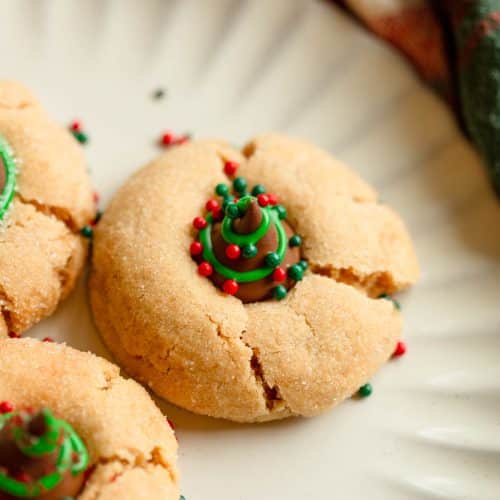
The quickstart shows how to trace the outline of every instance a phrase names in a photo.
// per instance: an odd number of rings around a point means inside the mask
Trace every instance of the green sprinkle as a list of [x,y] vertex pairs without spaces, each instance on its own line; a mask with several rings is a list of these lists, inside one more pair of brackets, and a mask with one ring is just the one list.
[[225,196],[229,195],[229,186],[225,184],[221,183],[219,185],[218,183],[215,189],[215,193],[220,196],[227,197]]
[[302,268],[304,272],[305,271],[308,269],[308,265],[307,261],[303,260],[302,259],[299,263],[299,264]]
[[399,302],[391,296],[385,293],[382,294],[378,296],[379,299],[385,299],[391,301],[396,310],[400,311],[401,310],[401,306]]
[[287,291],[286,287],[282,285],[279,285],[275,287],[272,292],[275,299],[280,300],[284,299],[287,295]]
[[86,144],[87,143],[89,139],[88,135],[83,132],[79,131],[73,131],[72,133],[76,140],[82,144]]
[[91,239],[93,235],[93,229],[91,226],[87,225],[88,226],[84,226],[80,231],[81,235],[85,237],[86,238]]
[[238,177],[234,179],[233,183],[233,187],[235,191],[241,194],[245,192],[247,187],[247,184],[246,180],[242,177]]
[[98,223],[101,220],[103,213],[102,211],[97,211],[96,214],[94,221],[94,223]]
[[372,385],[369,383],[367,383],[359,388],[358,393],[359,396],[363,398],[367,397],[371,395],[373,391]]
[[289,239],[289,246],[292,247],[296,247],[301,246],[302,242],[302,239],[298,234],[294,235]]
[[304,271],[301,265],[299,264],[295,264],[291,266],[288,269],[287,273],[290,278],[296,281],[299,281],[303,279],[303,275]]
[[258,251],[257,247],[253,244],[246,244],[248,245],[244,245],[242,249],[242,253],[243,257],[248,259],[256,256],[258,252]]
[[266,255],[265,260],[266,267],[267,266],[273,268],[279,265],[280,261],[281,261],[280,257],[277,252],[270,252]]
[[224,196],[224,200],[222,204],[222,207],[225,212],[225,210],[228,204],[234,200],[234,196],[233,196],[229,194]]
[[165,92],[164,89],[160,88],[159,88],[155,90],[153,94],[153,99],[157,100],[161,99],[165,96]]
[[259,196],[257,195],[262,194],[266,193],[266,190],[264,186],[260,184],[256,184],[258,185],[255,185],[251,192],[253,196]]
[[226,205],[225,212],[225,213],[229,218],[234,219],[238,218],[241,214],[239,206],[235,203],[234,202],[230,202]]
[[287,213],[286,208],[282,205],[277,205],[273,208],[277,212],[279,219],[284,220],[282,219],[286,219],[287,215]]
[[181,495],[179,500],[185,500],[185,497],[182,495]]

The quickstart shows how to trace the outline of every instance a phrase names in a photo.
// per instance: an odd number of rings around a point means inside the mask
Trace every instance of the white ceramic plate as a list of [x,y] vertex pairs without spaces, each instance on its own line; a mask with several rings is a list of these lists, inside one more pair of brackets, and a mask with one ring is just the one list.
[[[1,0],[0,67],[2,76],[21,80],[33,88],[57,119],[65,123],[79,117],[92,138],[86,149],[94,182],[105,204],[128,175],[158,152],[154,142],[161,130],[191,131],[197,136],[222,136],[240,144],[257,132],[274,129],[312,139],[350,164],[381,191],[384,200],[396,206],[409,224],[424,269],[420,285],[402,299],[409,354],[388,364],[374,380],[374,396],[364,401],[349,401],[333,412],[311,420],[292,420],[265,425],[243,426],[196,416],[164,404],[164,408],[177,424],[183,477],[182,489],[187,500],[312,499],[500,499],[500,229],[500,209],[489,190],[479,160],[455,126],[453,118],[439,99],[419,83],[405,63],[332,6],[304,0],[125,0]],[[49,336],[107,356],[91,321],[83,283],[54,315],[29,333],[38,337]],[[169,91],[162,101],[151,100],[151,92],[160,85]]]

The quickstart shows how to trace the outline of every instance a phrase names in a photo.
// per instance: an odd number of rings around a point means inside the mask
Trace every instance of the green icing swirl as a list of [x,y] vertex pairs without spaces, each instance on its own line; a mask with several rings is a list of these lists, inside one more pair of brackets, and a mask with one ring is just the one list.
[[[33,436],[28,435],[25,426],[19,426],[14,429],[14,439],[20,450],[29,457],[40,457],[44,455],[54,453],[60,447],[54,472],[41,477],[30,483],[21,482],[0,471],[0,491],[19,498],[33,498],[53,489],[63,480],[65,474],[70,470],[73,476],[83,473],[88,466],[89,458],[87,450],[83,442],[70,425],[65,421],[55,418],[48,408],[42,410],[47,429],[45,433],[33,440]],[[19,417],[26,423],[30,415],[24,413],[12,412],[0,415],[0,431],[13,417]],[[60,441],[61,434],[64,438],[61,444]],[[74,455],[78,460],[74,461]]]
[[225,217],[222,223],[221,231],[223,237],[226,242],[236,244],[240,246],[251,244],[254,244],[267,234],[271,221],[269,210],[264,209],[262,212],[262,222],[255,232],[248,234],[241,234],[235,233],[232,229],[233,220],[229,217]]
[[11,148],[7,141],[0,135],[0,155],[3,161],[6,176],[5,177],[5,184],[0,196],[0,220],[2,220],[14,197],[16,185],[16,166]]
[[[245,235],[240,235],[232,231],[232,219],[226,216],[222,223],[222,236],[226,241],[240,245],[245,244],[256,244],[267,232],[271,223],[275,225],[278,235],[278,247],[276,250],[279,260],[278,265],[282,262],[285,256],[288,242],[285,230],[282,225],[279,216],[274,207],[261,207],[263,216],[262,221],[259,227],[255,232]],[[275,267],[270,267],[260,268],[244,272],[240,272],[227,267],[218,261],[214,253],[211,237],[211,233],[213,224],[213,219],[210,214],[206,219],[207,221],[207,226],[199,232],[199,239],[203,246],[203,258],[211,264],[216,272],[227,279],[233,279],[240,283],[247,283],[261,280],[271,275]]]

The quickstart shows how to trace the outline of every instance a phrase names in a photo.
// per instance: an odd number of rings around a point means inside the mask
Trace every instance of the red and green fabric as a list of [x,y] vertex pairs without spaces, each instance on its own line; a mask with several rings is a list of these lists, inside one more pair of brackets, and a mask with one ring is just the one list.
[[464,128],[484,158],[496,190],[500,194],[500,0],[337,0],[359,18],[370,30],[396,47],[409,59],[423,79],[435,88],[454,106]]

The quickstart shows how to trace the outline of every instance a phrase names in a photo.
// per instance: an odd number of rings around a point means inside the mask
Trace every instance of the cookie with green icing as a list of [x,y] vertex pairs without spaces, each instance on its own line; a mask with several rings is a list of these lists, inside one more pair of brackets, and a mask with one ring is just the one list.
[[89,458],[86,446],[68,422],[64,420],[56,418],[47,407],[35,412],[30,409],[6,412],[0,415],[0,500],[23,499],[52,500],[76,497],[82,487],[84,480],[84,473],[88,465]]
[[173,147],[134,174],[116,193],[94,233],[93,266],[89,282],[92,307],[97,326],[110,350],[129,372],[161,396],[182,407],[198,413],[245,422],[264,421],[298,415],[311,416],[319,414],[357,392],[393,353],[401,332],[401,314],[390,301],[378,299],[381,293],[391,294],[412,284],[419,272],[411,241],[401,219],[388,207],[378,201],[376,192],[341,162],[309,143],[276,134],[265,134],[238,150],[219,140],[197,140]]

